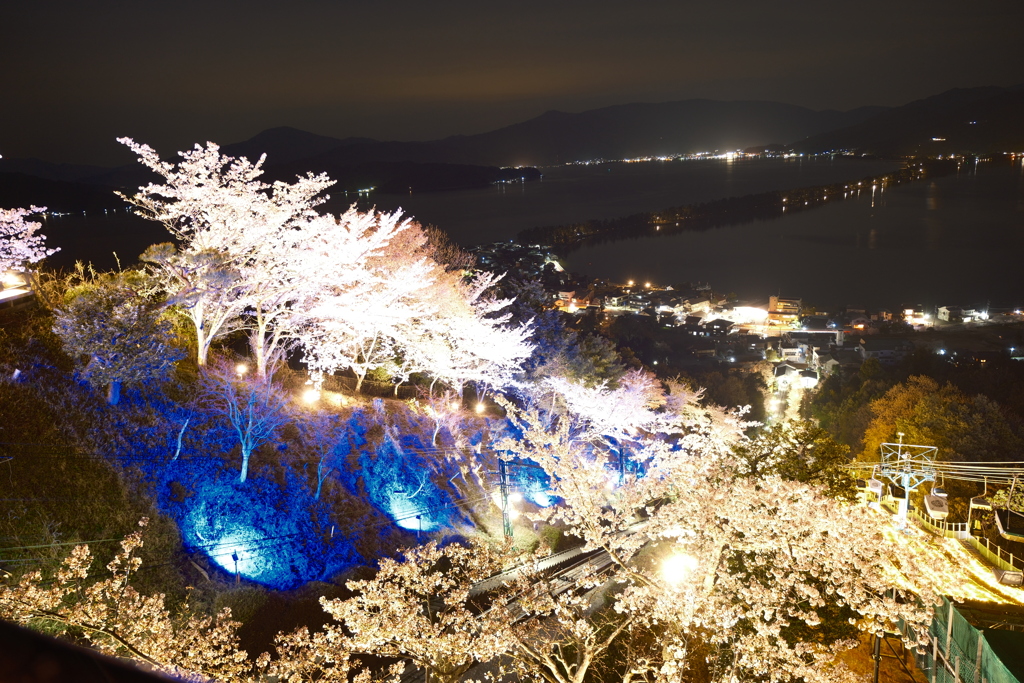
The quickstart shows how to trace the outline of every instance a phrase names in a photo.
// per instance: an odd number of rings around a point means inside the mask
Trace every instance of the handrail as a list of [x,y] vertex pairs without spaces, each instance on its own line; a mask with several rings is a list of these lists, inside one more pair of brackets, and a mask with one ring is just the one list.
[[1007,551],[983,537],[977,537],[972,534],[966,523],[950,523],[939,520],[932,520],[915,508],[909,512],[914,519],[926,527],[939,532],[945,537],[965,541],[975,549],[979,554],[993,565],[1001,569],[1010,571],[1019,570],[1024,570],[1024,558]]
[[1006,551],[997,545],[993,544],[986,538],[979,538],[970,536],[971,543],[980,554],[995,565],[1002,569],[1011,571],[1020,570],[1024,570],[1024,558],[1018,557],[1012,553]]
[[937,530],[943,536],[947,538],[954,538],[960,540],[968,539],[971,535],[967,523],[952,523],[941,520],[934,520],[921,513],[917,508],[913,508],[909,511],[911,516],[920,523],[933,530]]

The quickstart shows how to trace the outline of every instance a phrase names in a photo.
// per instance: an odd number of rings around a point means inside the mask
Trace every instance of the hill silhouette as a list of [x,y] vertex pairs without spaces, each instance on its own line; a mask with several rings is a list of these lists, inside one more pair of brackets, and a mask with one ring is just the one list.
[[[811,153],[841,150],[883,156],[983,154],[1024,149],[1024,88],[983,87],[953,90],[896,108],[863,107],[845,112],[819,111],[776,102],[692,100],[625,104],[576,113],[550,111],[532,119],[489,132],[422,142],[380,141],[364,138],[333,138],[285,126],[268,129],[247,140],[221,146],[226,154],[256,159],[265,152],[267,179],[289,180],[307,172],[325,172],[339,181],[336,189],[350,191],[373,186],[383,192],[428,191],[478,187],[506,179],[535,176],[535,171],[501,171],[502,167],[543,166],[587,160],[635,158],[720,150],[779,148]],[[0,158],[0,171],[24,174],[56,182],[71,182],[131,190],[157,179],[137,162],[113,169]],[[9,206],[39,202],[40,188],[29,189],[24,179],[8,181],[2,200]],[[98,205],[82,188],[67,187],[67,204]]]
[[[803,138],[860,123],[884,110],[879,107],[863,107],[846,112],[813,110],[788,104],[757,101],[724,102],[709,100],[687,100],[674,102],[625,104],[577,113],[550,111],[532,119],[486,133],[419,142],[379,141],[366,138],[333,138],[285,126],[265,130],[248,140],[222,145],[223,153],[255,159],[266,152],[268,177],[286,179],[307,171],[326,172],[337,178],[353,178],[354,185],[401,188],[446,189],[477,186],[503,178],[494,168],[546,165],[601,158],[616,159],[738,149],[760,144]],[[0,171],[20,172],[51,180],[74,181],[130,190],[157,179],[137,162],[110,169],[26,160],[0,159]],[[163,150],[169,159],[173,153]]]
[[881,156],[894,156],[967,154],[986,155],[1003,152],[1024,150],[1024,88],[979,87],[952,90],[886,111],[859,123],[794,142],[791,146],[798,151],[813,153],[842,150]]
[[[321,168],[385,162],[441,163],[492,166],[538,166],[597,159],[618,159],[737,149],[763,143],[809,136],[858,123],[885,110],[880,107],[863,107],[846,112],[816,111],[793,105],[759,101],[725,102],[706,100],[688,100],[679,102],[626,104],[578,113],[550,111],[532,119],[486,133],[424,142],[408,142],[323,138],[292,129],[272,129],[242,144],[225,146],[225,150],[258,148],[253,142],[266,134],[283,151],[281,160],[268,153],[269,166],[302,160]],[[304,156],[291,150],[314,150],[319,146],[319,153]]]

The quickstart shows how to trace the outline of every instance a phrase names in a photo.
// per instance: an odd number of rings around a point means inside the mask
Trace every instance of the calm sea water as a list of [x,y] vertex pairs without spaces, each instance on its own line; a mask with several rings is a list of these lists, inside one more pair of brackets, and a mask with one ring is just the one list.
[[[1024,254],[1024,165],[1017,163],[965,165],[957,175],[916,182],[871,195],[867,190],[856,197],[792,216],[699,232],[606,243],[572,252],[567,259],[568,268],[591,276],[620,280],[650,280],[660,284],[701,281],[749,300],[766,300],[769,295],[797,296],[825,308],[854,303],[875,307],[896,307],[903,303],[1024,305],[1024,273],[1019,265]],[[463,245],[511,239],[522,229],[589,219],[611,218],[648,210],[758,192],[859,179],[898,168],[891,162],[839,159],[672,162],[557,167],[545,169],[544,181],[454,192],[372,196],[362,202],[388,210],[400,208],[422,221],[443,227]],[[113,267],[115,250],[125,265],[131,264],[147,245],[169,239],[160,226],[119,212],[107,214],[50,218],[43,229],[50,245],[63,248],[50,262],[67,266],[78,260],[93,261],[99,268]],[[334,197],[328,209],[341,211],[352,198]]]
[[607,243],[578,250],[567,258],[569,269],[593,276],[619,280],[651,280],[661,285],[689,281],[709,282],[717,291],[733,291],[742,299],[766,301],[771,294],[800,298],[824,308],[860,303],[872,307],[896,307],[904,303],[1018,306],[1024,303],[1024,168],[1020,158],[1014,163],[964,164],[958,174],[904,185],[881,192],[867,190],[852,198],[793,215],[707,231]]
[[[454,241],[465,246],[511,239],[524,229],[594,219],[607,219],[674,206],[773,190],[838,182],[891,171],[900,166],[891,162],[843,159],[797,159],[786,160],[758,160],[728,161],[722,160],[619,163],[543,168],[544,179],[536,182],[499,185],[484,189],[402,195],[375,194],[359,203],[364,207],[372,205],[391,211],[399,208],[426,224],[434,224],[446,230]],[[345,196],[332,197],[331,208],[336,211],[344,208]]]
[[[465,246],[511,239],[526,228],[593,219],[613,218],[644,211],[759,192],[849,180],[891,171],[900,166],[892,162],[841,159],[750,160],[729,162],[717,160],[606,164],[545,168],[543,181],[501,185],[471,190],[393,195],[373,193],[367,198],[335,192],[325,209],[336,213],[344,211],[354,201],[364,208],[373,206],[389,211],[400,209],[425,224],[434,224],[446,230],[456,242]],[[114,251],[128,265],[150,244],[169,240],[161,227],[118,210],[105,213],[49,218],[45,230],[49,244],[63,248],[50,262],[67,267],[77,260],[90,261],[102,268],[114,267]]]

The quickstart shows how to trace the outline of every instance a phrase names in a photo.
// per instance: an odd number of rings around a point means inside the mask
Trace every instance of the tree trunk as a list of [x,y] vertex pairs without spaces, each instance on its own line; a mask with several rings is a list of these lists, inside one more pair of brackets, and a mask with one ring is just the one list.
[[183,435],[192,417],[188,417],[185,421],[177,437],[177,447],[174,455],[171,461],[175,460],[179,457],[182,446]]
[[239,483],[244,483],[247,478],[247,474],[251,452],[251,451],[244,448],[242,450],[242,464],[239,479]]
[[361,393],[361,388],[366,372],[361,373],[354,371],[356,375],[356,383],[354,391],[357,394]]
[[317,485],[314,500],[319,500],[321,495],[322,485],[328,473],[326,469],[322,458],[318,464],[317,473]]
[[256,376],[260,379],[265,379],[267,365],[265,345],[265,337],[260,325],[250,336],[250,346],[256,361]]
[[197,364],[201,367],[205,367],[207,363],[209,343],[205,337],[201,321],[196,325],[197,343]]
[[116,380],[110,382],[108,386],[107,397],[107,403],[110,405],[118,405],[120,397],[121,382]]

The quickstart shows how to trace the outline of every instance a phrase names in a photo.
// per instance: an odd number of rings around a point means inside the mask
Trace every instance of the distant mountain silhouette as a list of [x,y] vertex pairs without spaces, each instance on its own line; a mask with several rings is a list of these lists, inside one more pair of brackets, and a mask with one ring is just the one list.
[[727,102],[707,100],[687,100],[677,102],[620,105],[574,114],[551,111],[531,120],[484,134],[446,139],[437,143],[456,152],[471,163],[544,165],[599,158],[616,159],[722,150],[735,150],[758,144],[807,136],[860,122],[882,111],[881,107],[865,107],[848,112],[818,111],[781,103],[753,101]]
[[[336,191],[375,186],[380,191],[437,190],[480,186],[504,178],[498,167],[549,165],[591,159],[618,159],[708,151],[780,147],[809,152],[849,149],[885,156],[970,151],[982,153],[1024,148],[1024,88],[987,88],[958,89],[896,108],[863,107],[845,112],[812,110],[794,105],[760,101],[727,102],[704,100],[619,105],[577,113],[549,111],[533,119],[482,134],[422,142],[377,141],[365,138],[338,139],[286,127],[271,128],[247,140],[222,146],[224,153],[256,159],[265,152],[267,178],[289,180],[308,171],[326,172],[339,181]],[[0,170],[28,174],[53,181],[70,181],[131,190],[158,179],[137,162],[113,169],[43,163],[38,160],[0,160]],[[25,205],[27,201],[7,201],[7,205]]]
[[859,123],[794,142],[791,146],[797,150],[810,153],[844,149],[881,156],[932,155],[962,153],[985,155],[1007,151],[1024,151],[1024,88],[979,87],[966,89],[956,89],[883,112]]
[[354,138],[339,139],[306,132],[295,128],[282,126],[266,130],[245,141],[221,146],[221,152],[236,157],[246,157],[254,161],[263,154],[267,155],[269,161],[276,164],[285,164],[324,153],[339,147],[355,144],[377,142],[368,138]]
[[0,158],[0,172],[13,173],[20,173],[49,180],[75,182],[109,171],[108,169],[98,166],[47,162],[35,158],[21,159],[14,159]]
[[[483,134],[451,137],[427,142],[389,142],[324,139],[322,153],[304,158],[297,154],[287,154],[293,160],[309,161],[319,168],[339,167],[376,162],[444,163],[495,166],[538,166],[601,158],[616,159],[719,150],[732,150],[772,141],[789,140],[859,123],[885,110],[880,107],[862,107],[848,112],[816,111],[797,106],[770,102],[722,102],[707,100],[689,100],[677,102],[621,105],[574,114],[552,110],[533,119]],[[284,164],[268,154],[268,165]]]

